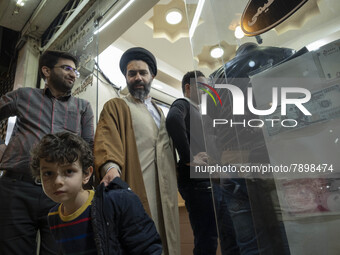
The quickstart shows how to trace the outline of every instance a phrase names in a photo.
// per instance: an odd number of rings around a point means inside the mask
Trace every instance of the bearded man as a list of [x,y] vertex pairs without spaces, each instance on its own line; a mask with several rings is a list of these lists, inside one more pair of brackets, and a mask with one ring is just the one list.
[[120,68],[126,79],[129,93],[125,98],[113,98],[104,105],[98,124],[95,137],[95,155],[96,177],[107,185],[114,177],[119,177],[128,183],[131,188],[140,198],[146,211],[150,214],[162,239],[163,254],[180,255],[178,206],[177,199],[177,187],[174,151],[165,126],[165,118],[162,112],[150,98],[151,84],[157,73],[157,65],[156,60],[152,53],[143,48],[136,47],[127,50],[122,56],[120,62]]

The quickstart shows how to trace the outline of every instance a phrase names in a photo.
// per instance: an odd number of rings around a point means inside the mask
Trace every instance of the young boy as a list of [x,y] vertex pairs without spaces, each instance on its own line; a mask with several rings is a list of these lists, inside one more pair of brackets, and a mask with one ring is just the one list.
[[121,179],[115,178],[106,188],[102,183],[96,191],[83,189],[83,185],[87,184],[93,172],[93,158],[91,150],[87,143],[77,135],[67,132],[45,135],[31,152],[32,156],[31,167],[33,176],[41,181],[44,191],[48,197],[59,204],[52,208],[48,216],[48,220],[52,234],[61,248],[64,254],[162,254],[161,241],[153,222],[144,210],[139,199]]

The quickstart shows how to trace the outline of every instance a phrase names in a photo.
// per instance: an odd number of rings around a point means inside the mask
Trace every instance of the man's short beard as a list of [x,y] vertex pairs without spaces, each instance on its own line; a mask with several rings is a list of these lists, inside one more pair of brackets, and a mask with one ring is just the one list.
[[[131,85],[128,84],[128,88],[129,92],[134,98],[138,99],[143,102],[144,102],[145,98],[149,95],[151,87],[151,82],[147,84],[142,83],[138,82],[140,83],[129,84]],[[142,84],[144,87],[144,89],[132,89],[138,84]]]
[[[69,84],[58,75],[52,71],[50,77],[50,84],[52,84],[53,88],[59,92],[66,93],[71,91],[74,85],[74,82],[73,84]],[[48,83],[47,86],[49,85]]]

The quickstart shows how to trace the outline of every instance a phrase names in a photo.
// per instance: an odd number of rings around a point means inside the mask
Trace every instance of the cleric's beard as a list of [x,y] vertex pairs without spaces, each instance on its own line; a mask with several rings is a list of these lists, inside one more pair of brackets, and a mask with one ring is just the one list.
[[[128,88],[128,89],[130,93],[134,98],[138,99],[142,102],[144,102],[145,98],[149,95],[151,87],[151,81],[148,83],[146,83],[138,81],[131,84],[127,84]],[[145,88],[143,89],[135,89],[136,86],[138,86],[141,85]]]

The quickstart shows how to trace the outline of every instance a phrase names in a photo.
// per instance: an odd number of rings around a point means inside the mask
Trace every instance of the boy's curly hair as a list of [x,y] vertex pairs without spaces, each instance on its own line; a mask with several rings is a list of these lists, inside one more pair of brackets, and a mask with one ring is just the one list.
[[35,147],[31,151],[31,160],[30,165],[33,177],[36,178],[40,178],[40,160],[44,159],[48,162],[56,162],[60,164],[72,163],[78,160],[82,167],[83,172],[84,174],[87,168],[93,165],[93,155],[90,147],[87,142],[77,135],[69,132],[60,132],[58,133],[45,135]]

